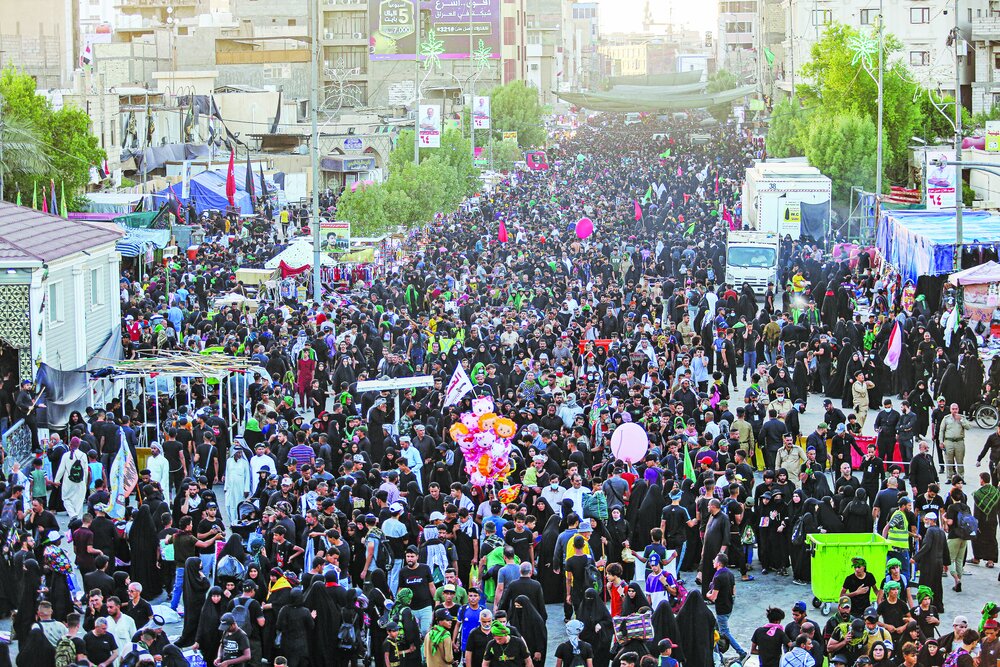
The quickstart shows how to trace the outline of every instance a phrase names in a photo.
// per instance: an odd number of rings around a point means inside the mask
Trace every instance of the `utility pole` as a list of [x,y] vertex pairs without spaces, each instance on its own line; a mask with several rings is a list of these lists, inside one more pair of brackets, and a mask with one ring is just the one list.
[[791,81],[791,99],[795,101],[795,68],[794,47],[795,27],[794,23],[795,9],[795,0],[789,0],[789,24],[790,28],[789,35],[789,49],[790,59]]
[[421,4],[420,0],[413,0],[414,4],[415,14],[414,18],[415,26],[414,81],[415,94],[414,111],[414,164],[419,166],[420,140],[419,134],[420,112],[420,56],[419,51],[421,40]]
[[469,20],[468,24],[469,34],[469,55],[470,77],[470,98],[469,102],[470,138],[473,166],[475,166],[475,117],[474,113],[475,105],[475,78],[473,54],[473,21],[472,17],[473,7],[473,1],[469,0],[468,4]]
[[[955,25],[954,30],[955,70],[955,161],[959,164],[955,167],[957,175],[955,196],[956,200],[956,238],[953,262],[953,266],[956,271],[961,269],[961,261],[963,241],[963,183],[961,162],[962,158],[962,119],[960,63],[960,47],[961,35],[959,27],[959,0],[955,0]],[[960,307],[957,302],[956,308]]]
[[318,126],[319,48],[319,0],[309,0],[310,13],[311,51],[311,89],[310,96],[311,118],[311,144],[310,149],[312,177],[311,224],[313,251],[313,299],[318,305],[322,300],[320,232],[319,211],[319,135]]
[[878,88],[877,103],[877,142],[875,198],[878,203],[882,190],[883,164],[883,118],[884,106],[883,85],[884,65],[883,52],[884,42],[883,38],[884,34],[883,25],[884,20],[883,13],[883,2],[880,0],[879,5],[878,28],[878,67],[877,84]]

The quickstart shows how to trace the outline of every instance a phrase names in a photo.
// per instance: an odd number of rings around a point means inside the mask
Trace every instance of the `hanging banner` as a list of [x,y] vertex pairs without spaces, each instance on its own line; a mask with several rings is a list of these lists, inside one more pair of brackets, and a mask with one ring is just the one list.
[[369,25],[368,53],[371,61],[413,60],[417,45],[417,30],[419,22],[423,58],[432,49],[440,60],[469,59],[471,46],[473,57],[494,60],[501,59],[502,15],[501,0],[478,0],[471,2],[460,0],[436,0],[432,2],[421,0],[421,15],[418,20],[415,0],[362,0],[357,4],[367,5]]
[[801,207],[800,202],[783,200],[780,209],[778,233],[781,235],[791,235],[792,238],[798,238],[801,234]]
[[927,195],[927,210],[953,209],[956,205],[956,195],[958,187],[958,173],[955,165],[933,164],[939,161],[955,161],[955,152],[946,150],[926,150],[925,155],[924,175],[925,179],[925,191]]
[[350,247],[351,231],[351,223],[348,221],[337,221],[321,220],[320,225],[320,232],[322,244],[320,249],[327,254],[345,253],[349,251]]
[[439,109],[437,105],[427,105],[421,104],[419,107],[419,143],[421,148],[436,148],[440,147],[441,124],[441,117]]
[[474,96],[473,120],[475,129],[490,129],[490,98],[487,96]]
[[182,190],[181,199],[184,201],[188,201],[190,197],[190,186],[192,163],[191,161],[184,161],[182,164]]

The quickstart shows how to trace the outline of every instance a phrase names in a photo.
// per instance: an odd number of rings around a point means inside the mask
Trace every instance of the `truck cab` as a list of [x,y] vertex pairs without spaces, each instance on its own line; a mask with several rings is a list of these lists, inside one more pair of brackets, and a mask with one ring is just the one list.
[[727,234],[726,265],[726,282],[738,287],[747,282],[757,294],[765,294],[769,282],[777,282],[778,263],[780,243],[780,239],[777,234],[764,232],[732,230]]

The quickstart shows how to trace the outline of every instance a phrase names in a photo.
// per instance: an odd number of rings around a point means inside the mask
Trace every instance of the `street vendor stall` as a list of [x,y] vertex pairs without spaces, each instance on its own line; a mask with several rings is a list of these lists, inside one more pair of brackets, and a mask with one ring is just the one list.
[[[994,318],[994,314],[1000,304],[1000,263],[992,261],[951,274],[949,280],[952,284],[961,286],[963,291],[963,315],[968,318],[970,322],[982,322],[985,326],[989,327]],[[992,337],[1000,336],[1000,326],[997,330],[992,331]]]
[[[954,268],[954,256],[956,244],[955,212],[951,211],[903,211],[887,210],[882,212],[876,235],[875,247],[879,255],[896,269],[905,281],[917,281],[920,276],[938,276],[951,273]],[[1000,215],[982,211],[968,211],[963,214],[963,246],[967,252],[973,247],[994,247],[1000,244]]]

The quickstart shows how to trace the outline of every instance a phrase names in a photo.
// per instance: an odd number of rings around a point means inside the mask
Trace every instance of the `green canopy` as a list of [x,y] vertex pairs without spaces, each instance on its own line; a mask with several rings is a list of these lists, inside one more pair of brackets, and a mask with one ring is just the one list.
[[704,74],[702,70],[695,71],[677,72],[655,74],[639,75],[617,76],[609,77],[609,82],[611,86],[628,85],[655,86],[673,86],[700,82]]
[[625,94],[614,89],[604,93],[553,93],[561,99],[576,106],[596,111],[619,112],[652,112],[679,111],[705,108],[716,105],[729,103],[741,98],[754,95],[757,90],[755,86],[743,86],[737,88],[712,94],[701,93],[693,94],[666,94],[660,88],[652,87],[651,92],[640,95],[633,92]]
[[114,222],[126,228],[140,229],[153,228],[155,222],[160,215],[160,211],[151,211],[149,212],[142,212],[127,214],[114,218]]

